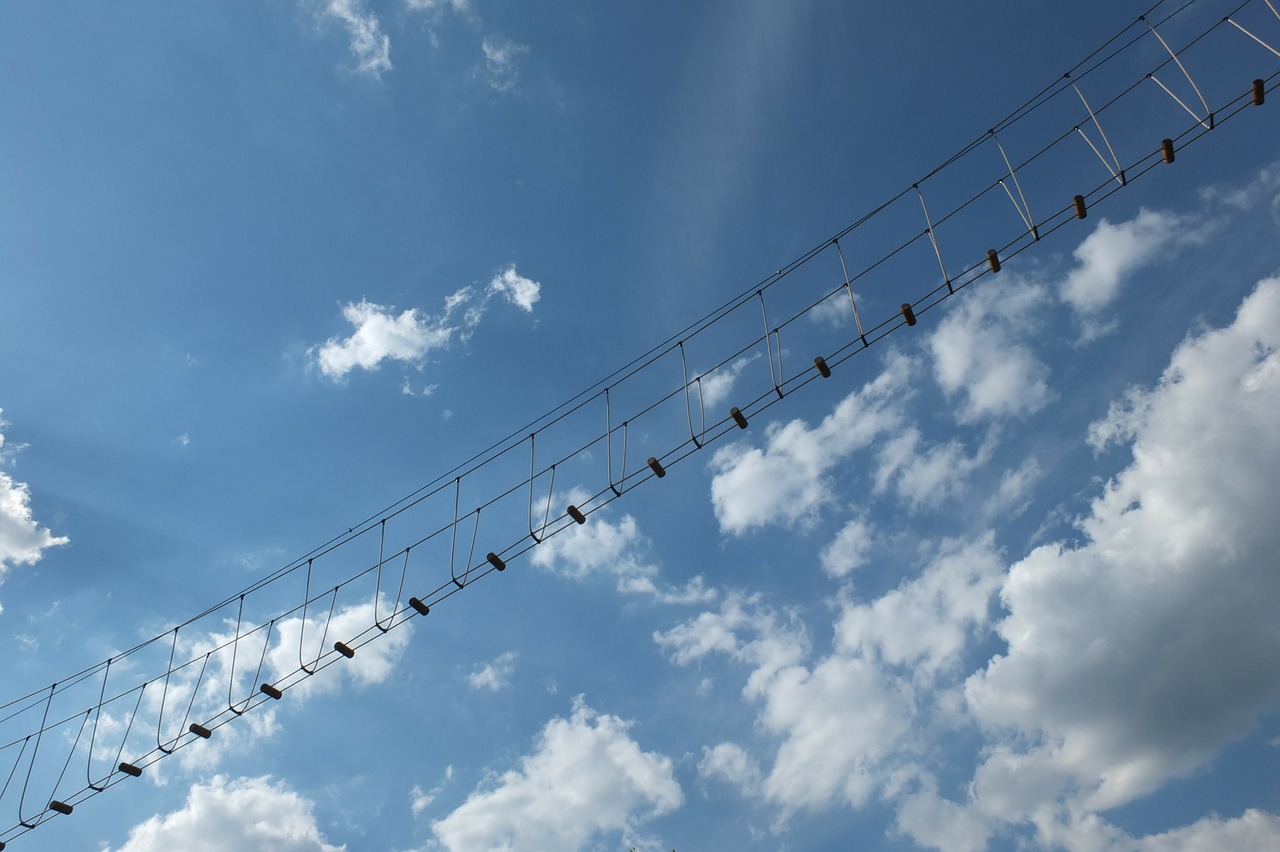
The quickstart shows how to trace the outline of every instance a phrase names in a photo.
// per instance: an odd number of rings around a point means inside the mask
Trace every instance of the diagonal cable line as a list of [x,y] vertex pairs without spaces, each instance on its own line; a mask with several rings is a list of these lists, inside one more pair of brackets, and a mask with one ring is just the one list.
[[[891,199],[629,363],[419,489],[225,600],[106,660],[0,705],[0,812],[0,847],[185,747],[214,736],[225,724],[275,700],[329,666],[357,659],[365,645],[408,624],[539,545],[705,448],[749,426],[751,420],[920,317],[1161,166],[1187,147],[1263,103],[1280,75],[1280,12],[1270,0],[1249,0],[1228,10],[1213,0],[1185,0],[1161,17],[1162,0],[1065,74]],[[1183,74],[1213,120],[1200,117],[1174,91],[1147,82],[1171,64]],[[708,386],[729,377],[739,404],[725,410]],[[633,432],[655,436],[645,453],[629,452]],[[1161,140],[1149,129],[1157,112],[1175,130]],[[1192,33],[1176,51],[1168,41],[1179,27]],[[1249,74],[1224,73],[1228,55]],[[1093,139],[1104,141],[1110,163]],[[1037,221],[1033,210],[1054,211]]]

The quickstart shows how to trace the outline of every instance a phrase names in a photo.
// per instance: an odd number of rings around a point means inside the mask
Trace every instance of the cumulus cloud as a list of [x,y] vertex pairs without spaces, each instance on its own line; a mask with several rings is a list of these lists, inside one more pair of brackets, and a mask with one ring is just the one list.
[[929,338],[928,345],[933,358],[934,375],[940,387],[950,396],[961,396],[956,418],[964,424],[978,420],[1027,415],[1039,411],[1052,399],[1048,367],[1038,359],[1027,342],[1039,327],[1039,315],[1048,303],[1048,294],[1044,287],[1015,280],[1005,279],[988,284],[968,294],[949,312]]
[[494,660],[472,671],[467,677],[467,681],[473,689],[487,689],[494,692],[498,692],[510,685],[511,678],[514,673],[516,654],[512,652],[507,652],[500,655]]
[[473,792],[461,806],[430,826],[438,842],[450,852],[466,852],[499,849],[531,849],[582,850],[594,837],[621,833],[624,846],[645,822],[678,809],[684,801],[670,758],[643,749],[630,735],[631,723],[615,716],[599,714],[578,697],[568,718],[553,718],[540,733],[533,752],[521,758],[518,767],[495,776],[492,788]]
[[[569,526],[545,540],[534,549],[531,559],[533,564],[569,579],[582,580],[601,573],[613,578],[620,593],[645,595],[662,604],[683,605],[708,603],[717,597],[717,591],[707,587],[701,575],[693,577],[682,588],[659,583],[660,569],[644,556],[650,545],[633,516],[625,514],[616,522],[610,520],[608,510],[593,511],[586,524]],[[589,497],[584,491],[573,488],[566,497],[571,504],[580,505]]]
[[793,616],[783,617],[752,596],[728,595],[718,611],[705,612],[653,637],[674,663],[686,666],[713,654],[722,654],[750,668],[742,696],[760,705],[759,727],[778,741],[771,765],[755,787],[745,787],[753,761],[735,747],[719,747],[704,753],[704,775],[730,780],[742,789],[758,789],[762,798],[788,813],[840,804],[862,808],[878,790],[887,793],[887,784],[907,752],[924,708],[935,700],[949,700],[932,689],[939,676],[954,670],[968,639],[989,624],[989,609],[1004,570],[989,533],[974,541],[946,541],[918,575],[872,603],[843,602],[832,651],[811,661],[809,636]]
[[773,523],[789,525],[813,520],[818,509],[833,500],[835,488],[828,475],[840,462],[903,423],[903,400],[909,393],[909,380],[914,362],[905,356],[893,354],[878,377],[844,399],[821,423],[812,428],[799,419],[783,425],[771,424],[766,431],[764,448],[757,448],[743,440],[718,449],[709,463],[713,474],[711,489],[713,506],[721,531],[738,535]]
[[996,735],[1006,730],[1031,746],[993,754],[974,785],[981,803],[1009,819],[1025,818],[1027,804],[1009,798],[1011,789],[1048,786],[1074,790],[1087,809],[1104,809],[1128,802],[1202,765],[1226,743],[1248,732],[1261,711],[1280,701],[1280,676],[1271,663],[1280,653],[1274,614],[1280,603],[1280,578],[1274,570],[1280,539],[1273,508],[1280,502],[1280,446],[1273,437],[1280,407],[1280,279],[1268,279],[1243,301],[1232,324],[1184,340],[1154,389],[1130,392],[1131,403],[1108,416],[1124,420],[1093,432],[1132,437],[1132,462],[1107,485],[1079,526],[1087,541],[1079,547],[1040,546],[1012,568],[1000,594],[1008,613],[997,625],[1008,649],[967,681],[966,693],[973,715]]
[[941,669],[954,663],[965,647],[970,631],[988,621],[990,604],[1004,576],[1005,565],[995,549],[993,533],[987,532],[974,541],[947,540],[922,574],[869,604],[846,606],[837,623],[837,648],[848,653],[860,653],[889,665],[909,667],[915,676],[932,677]]
[[[468,339],[481,321],[491,298],[496,295],[529,314],[540,296],[540,284],[520,275],[513,264],[498,272],[480,294],[472,286],[459,289],[447,297],[439,314],[432,317],[412,307],[397,313],[395,308],[363,300],[345,304],[342,309],[343,318],[355,328],[347,338],[330,337],[323,345],[311,347],[308,352],[325,376],[339,381],[356,369],[375,370],[385,361],[396,361],[420,368],[429,353]],[[428,385],[423,392],[424,396],[436,387]]]
[[154,816],[131,829],[126,843],[116,852],[170,852],[177,849],[186,852],[240,852],[251,849],[270,849],[282,852],[341,852],[347,847],[328,844],[314,816],[314,803],[267,776],[231,779],[216,775],[210,782],[192,785],[183,809],[161,816]]
[[484,64],[487,82],[492,89],[499,92],[508,92],[516,87],[519,77],[519,63],[522,56],[529,52],[529,47],[515,42],[502,36],[492,35],[484,38],[481,45],[484,56]]
[[1080,315],[1095,314],[1114,300],[1126,275],[1170,249],[1202,241],[1206,232],[1190,217],[1142,209],[1135,218],[1127,222],[1112,224],[1104,218],[1076,249],[1074,255],[1077,265],[1060,284],[1060,298]]
[[346,31],[349,38],[351,52],[356,61],[356,71],[377,78],[393,67],[390,58],[390,39],[382,30],[378,16],[367,9],[363,0],[321,0],[318,10],[319,16],[337,21]]
[[[42,558],[45,550],[69,543],[68,537],[56,536],[47,528],[40,525],[34,518],[30,504],[30,489],[26,483],[16,480],[0,470],[0,583],[9,569],[18,565],[33,565]],[[0,431],[0,464],[12,457],[12,449],[5,450],[5,436]],[[0,416],[0,430],[8,425]]]

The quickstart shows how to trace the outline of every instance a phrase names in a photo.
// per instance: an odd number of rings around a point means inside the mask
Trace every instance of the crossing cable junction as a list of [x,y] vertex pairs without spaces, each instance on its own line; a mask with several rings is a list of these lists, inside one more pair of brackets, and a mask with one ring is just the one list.
[[[414,620],[589,516],[754,420],[810,383],[831,378],[848,361],[990,275],[1153,171],[1164,168],[1229,122],[1241,134],[1275,89],[1280,67],[1280,0],[1161,0],[1073,67],[897,195],[621,368],[420,488],[306,554],[160,634],[39,690],[0,703],[0,848],[116,785],[130,781],[170,754],[216,736],[219,730],[327,669],[356,658],[364,646]],[[644,458],[630,449],[633,433],[660,450]],[[729,407],[720,398],[728,380],[738,399]]]

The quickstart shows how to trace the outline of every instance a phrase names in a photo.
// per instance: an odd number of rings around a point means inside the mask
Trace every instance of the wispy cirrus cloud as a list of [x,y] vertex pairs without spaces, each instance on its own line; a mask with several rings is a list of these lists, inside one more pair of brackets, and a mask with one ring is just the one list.
[[520,71],[520,59],[531,50],[528,45],[520,44],[500,35],[491,35],[483,39],[481,47],[484,57],[485,78],[490,88],[498,92],[508,92],[514,89],[518,83]]
[[375,78],[392,69],[390,54],[390,38],[383,30],[378,16],[369,10],[363,0],[320,0],[316,7],[316,14],[322,20],[336,21],[347,33],[350,51],[356,62],[355,71]]

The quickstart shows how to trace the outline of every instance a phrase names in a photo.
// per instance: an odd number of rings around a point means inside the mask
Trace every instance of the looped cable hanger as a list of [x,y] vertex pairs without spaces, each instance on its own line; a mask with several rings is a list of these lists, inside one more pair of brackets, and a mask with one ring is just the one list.
[[[166,705],[168,689],[171,677],[174,671],[173,661],[175,656],[178,638],[179,628],[175,627],[173,631],[173,638],[169,663],[164,678],[164,684],[157,714],[156,735],[157,748],[166,755],[171,754],[173,750],[165,747],[162,740],[163,734],[163,718]],[[234,680],[234,656],[233,654],[232,675],[230,679]],[[230,685],[228,691],[228,702],[230,705]],[[239,624],[237,625],[237,645],[238,641]],[[243,597],[240,604],[243,606]]]
[[[400,610],[399,602],[403,593],[410,555],[411,546],[405,548],[401,574],[396,596],[392,603],[392,613],[386,620],[385,626],[379,616],[381,589],[382,566],[385,562],[383,556],[383,548],[385,544],[385,519],[382,524],[382,529],[379,553],[379,561],[376,572],[375,591],[373,603],[374,624],[381,633],[388,632],[394,624],[394,618]],[[456,537],[457,520],[455,506],[455,516],[454,529]]]
[[689,388],[691,383],[689,377],[684,341],[678,344],[682,368],[682,385],[686,409],[686,418],[690,437],[696,447],[701,448],[705,437],[706,427],[706,415],[704,402],[702,394],[701,375],[695,377],[691,384],[697,384],[697,391],[701,423],[701,429],[700,433],[695,433],[693,424],[691,395]]
[[606,387],[603,394],[606,408],[606,430],[605,434],[607,471],[609,486],[615,496],[621,496],[625,488],[629,430],[630,421],[624,420],[621,425],[622,435],[622,445],[621,476],[615,480],[613,473],[612,451],[614,430],[611,423],[611,406],[610,389]]
[[[89,745],[89,752],[86,773],[86,779],[88,783],[88,787],[96,792],[101,792],[105,787],[94,784],[91,777],[93,757],[100,717],[105,701],[106,686],[112,662],[112,658],[107,659],[98,701],[96,707],[97,713],[94,719],[94,724]],[[113,771],[109,773],[103,781],[109,780]]]
[[1153,72],[1149,76],[1157,85],[1190,115],[1200,123],[1205,129],[1210,130],[1214,129],[1214,116],[1204,96],[1193,78],[1177,53],[1168,44],[1156,28],[1146,17],[1142,16],[1140,20],[1148,27],[1152,34],[1165,49],[1185,77],[1204,107],[1205,116],[1202,118],[1160,80]]
[[22,744],[4,784],[0,789],[0,800],[3,800],[4,795],[6,794],[26,751],[26,748],[34,734],[26,736],[22,741]]
[[551,479],[549,483],[543,521],[536,534],[533,528],[534,495],[535,471],[535,452],[536,432],[529,435],[530,449],[529,502],[529,533],[535,544],[541,542],[545,536],[545,531],[550,519],[550,513],[555,481],[556,469],[556,464],[552,464],[549,469]]
[[1116,154],[1097,116],[1074,79],[1068,74],[1064,75],[1085,107],[1090,119],[1098,131],[1111,157],[1111,162],[1106,159],[1098,148],[1078,124],[1074,129],[1094,152],[1098,158],[1122,187],[1127,185],[1127,178]]
[[1039,231],[1022,188],[1018,179],[1017,174],[994,128],[990,130],[990,135],[997,147],[1005,164],[1009,177],[1012,181],[1020,199],[1016,201],[1003,177],[997,182],[1003,188],[1020,217],[1035,241],[1040,239]]
[[918,195],[927,225],[927,232],[949,294],[953,294],[952,278],[948,274],[942,255],[932,219],[923,195],[918,183],[912,187]]
[[[456,498],[455,503],[455,521],[452,528],[452,539],[450,561],[450,572],[452,581],[459,590],[466,586],[473,568],[473,563],[480,519],[481,508],[474,509],[475,520],[468,555],[465,562],[466,568],[461,579],[459,579],[456,570],[456,538],[458,526],[457,516],[458,508],[458,503]],[[548,513],[551,496],[549,491],[548,500]]]
[[308,676],[316,673],[320,660],[325,655],[325,645],[336,604],[339,587],[335,586],[331,593],[331,602],[320,641],[316,658],[309,668],[304,659],[305,639],[307,624],[308,607],[311,600],[309,593],[313,568],[314,559],[308,559],[301,620],[299,635],[299,670]]
[[26,775],[20,796],[17,811],[19,824],[27,828],[35,828],[39,823],[40,816],[46,811],[43,810],[37,814],[35,823],[28,823],[23,813],[27,791],[36,762],[48,719],[49,710],[56,691],[57,683],[55,682],[49,689],[49,695],[44,708],[40,729],[37,733]]
[[[89,783],[88,788],[98,792],[104,789],[117,770],[122,766],[121,759],[139,709],[146,689],[146,683],[138,691],[138,697],[135,703],[135,707],[131,713],[117,753],[113,762],[113,768],[103,781],[103,786],[99,788]],[[86,777],[89,773],[87,768]],[[101,712],[101,706],[98,711]]]
[[[778,399],[782,399],[784,395],[783,386],[785,382],[782,363],[782,353],[779,330],[771,328],[763,290],[758,290],[756,294],[760,304],[765,331],[764,340],[766,347],[772,384]],[[775,346],[777,357],[777,365],[776,372],[774,362]]]
[[858,334],[864,348],[868,345],[867,340],[852,288],[844,255],[838,237],[831,240],[837,251],[841,266],[843,281],[843,286],[849,298]]
[[[249,698],[244,699],[245,709],[237,709],[233,697],[238,656],[238,648],[242,637],[241,632],[245,595],[240,597],[236,631],[232,644],[232,659],[227,691],[227,705],[229,710],[236,715],[242,715],[248,708]],[[256,631],[251,631],[246,635],[251,635]],[[176,629],[175,631],[175,646],[176,644]]]
[[89,708],[84,712],[82,721],[77,734],[68,753],[67,758],[48,798],[49,804],[47,810],[52,809],[57,812],[70,813],[71,807],[63,802],[59,802],[57,798],[57,791],[63,780],[81,740],[89,717],[93,712],[93,708]]

